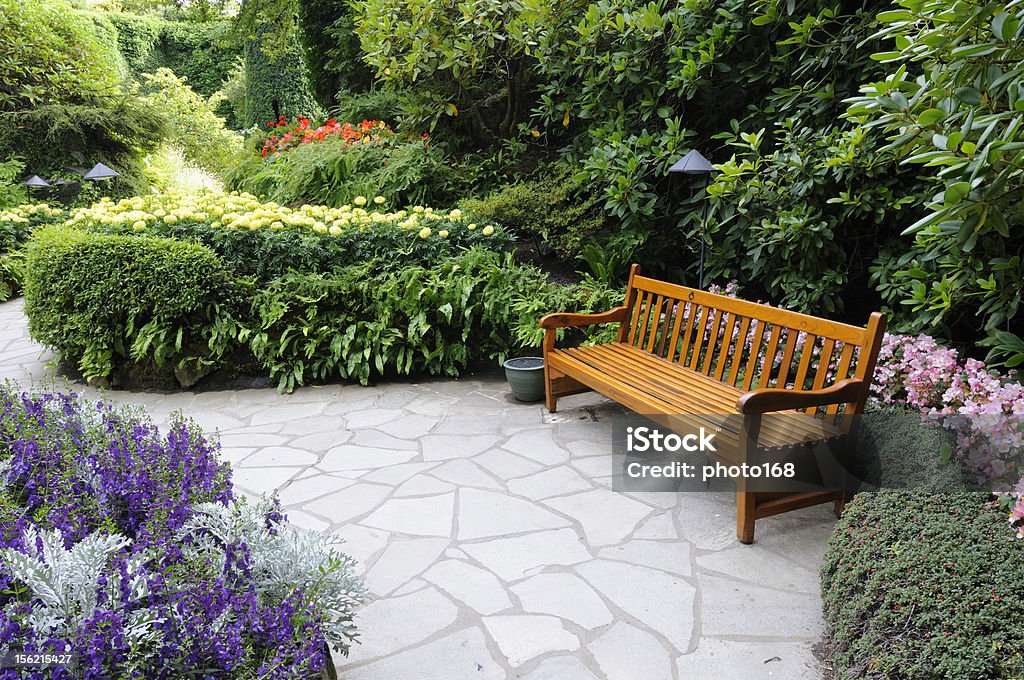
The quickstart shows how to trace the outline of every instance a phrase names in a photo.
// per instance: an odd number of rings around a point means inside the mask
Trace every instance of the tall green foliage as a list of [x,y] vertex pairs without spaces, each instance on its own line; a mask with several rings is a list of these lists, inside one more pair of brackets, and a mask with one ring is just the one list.
[[439,3],[432,0],[368,0],[362,3],[355,23],[367,62],[376,69],[377,76],[392,84],[411,86],[405,104],[405,120],[412,128],[433,130],[444,116],[464,122],[459,126],[475,143],[491,143],[509,136],[528,113],[535,61],[531,55],[538,31],[545,21],[553,20],[553,3],[548,0],[535,0],[531,2],[476,0],[460,3]]
[[372,81],[372,71],[362,60],[359,39],[355,32],[353,12],[347,0],[305,0],[298,5],[299,23],[299,35],[311,88],[319,103],[326,108],[336,106],[340,92],[361,92],[368,89]]
[[99,160],[118,169],[124,177],[112,189],[130,192],[146,188],[141,166],[141,154],[154,148],[164,134],[164,119],[156,112],[123,93],[120,87],[120,60],[113,34],[100,37],[91,18],[75,13],[64,0],[47,3],[24,3],[13,0],[0,0],[0,99],[0,158],[15,152],[24,159],[29,171],[40,174],[62,173],[66,166],[87,167]]
[[897,8],[878,14],[887,48],[872,57],[886,66],[886,76],[867,83],[849,108],[852,119],[866,127],[879,128],[886,137],[885,150],[899,157],[926,179],[920,199],[926,204],[906,230],[903,248],[879,263],[874,279],[888,302],[907,310],[905,325],[911,328],[938,328],[950,336],[974,339],[979,327],[990,336],[990,342],[1010,352],[1015,344],[1011,332],[1022,333],[1021,297],[1024,286],[1024,202],[1024,6],[1015,1],[1005,5],[971,0],[901,0]]
[[219,175],[225,174],[239,159],[243,151],[241,135],[225,128],[225,121],[212,111],[218,102],[216,97],[207,100],[192,90],[184,80],[178,77],[170,69],[160,68],[153,74],[142,74],[145,95],[143,101],[163,112],[171,124],[171,143],[181,148],[184,158],[196,166]]
[[244,49],[245,75],[245,127],[264,127],[268,121],[275,121],[282,115],[316,118],[321,110],[310,91],[305,73],[301,48],[292,33],[290,45],[283,52],[274,51],[269,44],[265,44],[263,38],[274,34],[271,25],[261,25],[254,36],[246,41]]

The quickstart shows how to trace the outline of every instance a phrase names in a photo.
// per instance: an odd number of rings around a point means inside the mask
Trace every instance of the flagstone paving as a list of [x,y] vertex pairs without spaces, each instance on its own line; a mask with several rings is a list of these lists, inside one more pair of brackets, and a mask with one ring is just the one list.
[[[610,424],[619,407],[591,394],[565,398],[556,416],[512,400],[500,375],[461,379],[302,388],[287,396],[270,389],[167,394],[111,392],[115,401],[143,405],[160,424],[181,409],[209,431],[219,431],[225,459],[233,463],[235,486],[251,495],[278,492],[292,522],[344,540],[343,550],[355,557],[372,596],[356,618],[363,639],[338,666],[343,680],[682,680],[688,678],[820,678],[812,648],[823,633],[816,574],[834,519],[825,505],[758,522],[756,544],[744,547],[735,541],[732,497],[726,494],[619,493],[611,491]],[[0,304],[0,378],[61,388],[66,384],[46,364],[53,356],[29,340],[21,300]],[[75,391],[96,392],[73,383]]]

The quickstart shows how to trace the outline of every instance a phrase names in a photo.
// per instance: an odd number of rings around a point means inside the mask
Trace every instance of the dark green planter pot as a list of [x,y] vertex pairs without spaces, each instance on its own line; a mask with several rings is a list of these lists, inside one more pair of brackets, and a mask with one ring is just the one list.
[[544,373],[543,357],[520,357],[506,360],[503,365],[508,383],[516,399],[523,402],[535,402],[543,400],[545,396]]

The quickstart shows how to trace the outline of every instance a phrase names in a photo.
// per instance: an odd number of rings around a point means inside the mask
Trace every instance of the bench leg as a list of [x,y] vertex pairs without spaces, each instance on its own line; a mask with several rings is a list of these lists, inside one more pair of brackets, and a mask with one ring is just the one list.
[[546,394],[545,397],[546,407],[549,413],[555,413],[557,409],[557,397],[550,388],[550,382],[547,386]]
[[745,544],[749,544],[753,543],[755,526],[756,510],[756,493],[740,491],[736,495],[736,531],[738,540]]
[[835,514],[837,518],[840,518],[844,512],[846,503],[848,499],[844,490],[836,499],[833,504],[834,515]]

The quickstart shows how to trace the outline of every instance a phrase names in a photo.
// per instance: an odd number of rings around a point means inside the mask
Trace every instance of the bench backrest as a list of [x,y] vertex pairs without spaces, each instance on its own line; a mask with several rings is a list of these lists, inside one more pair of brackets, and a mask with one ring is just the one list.
[[[885,318],[881,313],[873,313],[866,328],[859,327],[640,276],[638,265],[632,265],[626,299],[629,315],[620,326],[618,341],[640,348],[743,391],[767,387],[809,389],[822,389],[850,377],[862,378],[869,386],[884,332]],[[828,414],[861,412],[867,397],[867,389],[857,402],[820,409]]]

